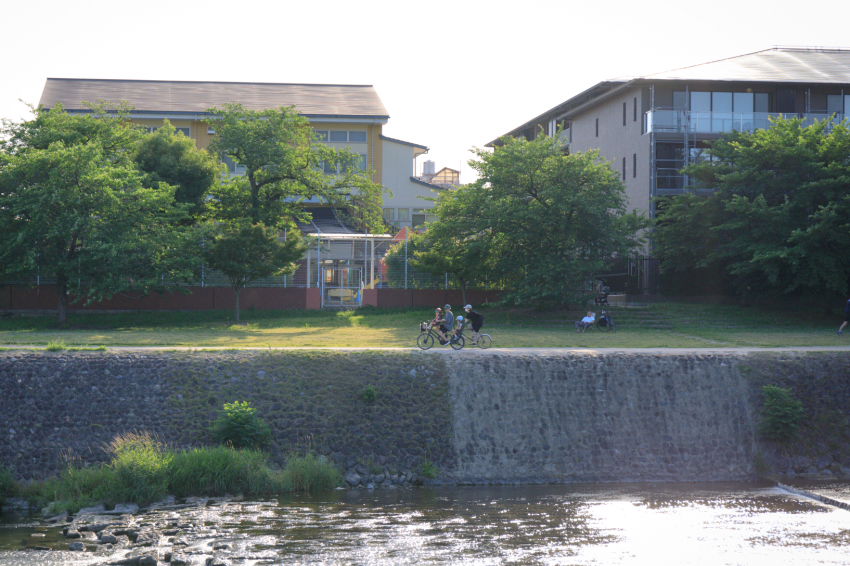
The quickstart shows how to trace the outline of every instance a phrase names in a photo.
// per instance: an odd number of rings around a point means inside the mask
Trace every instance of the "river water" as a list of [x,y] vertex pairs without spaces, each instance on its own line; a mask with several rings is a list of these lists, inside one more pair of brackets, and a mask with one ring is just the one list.
[[[815,564],[840,565],[850,564],[850,512],[759,484],[715,483],[707,484],[644,484],[426,488],[400,490],[341,490],[314,496],[301,496],[271,501],[218,501],[202,506],[153,513],[136,519],[155,521],[167,516],[186,527],[182,551],[200,561],[211,555],[214,563],[239,565],[294,564],[369,565],[429,564],[498,565],[608,565],[612,564],[691,565]],[[123,556],[118,551],[70,552],[60,529],[29,519],[4,519],[0,526],[0,565],[108,564]],[[833,484],[832,493],[847,497],[848,484]],[[31,550],[34,545],[53,550]]]

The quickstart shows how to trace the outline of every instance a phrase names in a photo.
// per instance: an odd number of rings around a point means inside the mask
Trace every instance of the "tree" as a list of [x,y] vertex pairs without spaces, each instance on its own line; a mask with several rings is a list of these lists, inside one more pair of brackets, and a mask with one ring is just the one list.
[[37,272],[43,277],[55,280],[57,289],[57,325],[66,325],[69,295],[91,302],[128,290],[147,292],[166,289],[170,282],[185,280],[192,274],[185,250],[190,235],[173,227],[185,214],[184,207],[174,204],[174,188],[163,183],[149,189],[143,186],[142,177],[128,157],[142,135],[130,125],[126,107],[122,106],[110,113],[102,103],[91,106],[91,115],[69,116],[59,104],[52,110],[34,109],[34,119],[17,123],[4,121],[0,145],[0,239],[4,244],[0,251],[0,277],[29,277]]
[[478,149],[472,150],[478,159],[468,162],[480,177],[477,181],[448,194],[437,212],[452,220],[449,224],[461,242],[480,242],[487,247],[492,276],[507,282],[509,290],[503,294],[503,301],[521,304],[548,300],[560,305],[580,299],[588,281],[603,269],[610,258],[629,254],[642,244],[641,230],[648,226],[648,220],[636,211],[626,212],[625,190],[617,174],[595,151],[564,155],[557,139],[541,135],[532,141],[504,137],[492,153]]
[[177,203],[189,205],[190,222],[197,220],[203,209],[206,198],[221,176],[221,168],[217,158],[208,152],[197,148],[194,141],[176,130],[166,118],[163,126],[152,133],[142,137],[133,153],[133,160],[139,170],[147,174],[143,180],[143,186],[150,188],[157,187],[161,181],[175,188],[175,199]]
[[[360,156],[348,150],[338,150],[321,143],[307,120],[291,106],[259,111],[246,110],[238,102],[207,110],[217,117],[214,121],[215,137],[209,148],[244,168],[244,173],[227,177],[215,189],[209,204],[213,216],[219,223],[219,232],[204,253],[209,265],[227,275],[236,294],[236,321],[240,320],[238,291],[256,278],[295,272],[295,262],[303,256],[307,249],[296,235],[294,218],[309,219],[302,203],[314,197],[338,209],[353,209],[366,230],[382,226],[381,207],[383,187],[371,181],[367,171],[360,171]],[[275,230],[290,228],[288,242],[280,243]],[[326,163],[339,174],[325,175]]]
[[414,235],[412,258],[409,263],[413,269],[439,277],[449,273],[457,281],[462,292],[462,302],[466,305],[466,290],[470,284],[483,282],[489,271],[490,249],[488,239],[463,229],[463,207],[458,205],[465,193],[458,199],[452,191],[443,191],[436,199],[437,205],[432,209],[438,220],[428,224],[426,233]]
[[845,260],[850,254],[850,131],[845,123],[835,125],[828,133],[826,120],[804,128],[800,119],[776,118],[769,129],[746,132],[732,132],[711,145],[712,160],[690,166],[683,171],[695,179],[697,189],[711,189],[710,196],[704,197],[688,194],[670,198],[659,207],[659,222],[654,235],[655,251],[663,270],[684,272],[720,266],[731,289],[742,294],[827,296],[831,293],[846,294],[850,285],[850,267]]
[[[338,209],[355,209],[363,228],[373,230],[382,227],[381,207],[383,187],[371,181],[367,172],[360,169],[360,156],[348,150],[339,150],[319,142],[307,119],[291,107],[256,111],[244,109],[240,103],[229,103],[220,108],[212,108],[207,111],[217,116],[214,121],[215,137],[209,149],[226,157],[244,168],[244,174],[231,176],[223,181],[215,192],[212,204],[216,218],[227,221],[248,219],[255,224],[260,223],[278,228],[293,227],[292,218],[309,216],[303,209],[302,202],[314,197]],[[323,171],[331,169],[340,173],[326,176]]]
[[295,232],[284,242],[280,242],[277,230],[262,225],[246,222],[241,225],[221,224],[216,232],[205,243],[204,259],[211,268],[219,270],[227,276],[236,298],[235,309],[235,323],[240,321],[239,291],[252,282],[260,278],[293,273],[297,267],[295,262],[303,256],[307,249]]

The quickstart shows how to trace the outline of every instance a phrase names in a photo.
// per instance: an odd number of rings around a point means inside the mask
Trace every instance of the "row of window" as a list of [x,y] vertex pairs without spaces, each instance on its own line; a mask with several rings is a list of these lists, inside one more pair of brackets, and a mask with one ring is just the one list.
[[315,132],[318,136],[320,141],[329,142],[367,143],[367,132],[363,130],[352,131],[336,130],[316,130]]
[[735,112],[740,113],[769,112],[769,97],[768,93],[736,92],[707,92],[695,91],[689,92],[673,91],[673,105],[674,109],[688,110],[692,112]]
[[[190,132],[190,128],[178,127],[180,128],[175,128],[175,133],[182,133],[184,136],[189,137],[191,136]],[[160,128],[158,127],[144,127],[144,131],[147,133],[153,133]]]
[[436,220],[436,215],[431,213],[430,209],[416,208],[412,209],[412,215],[410,208],[383,208],[383,218],[388,223],[399,227],[408,226],[415,228],[421,227],[428,222],[432,222]]
[[[347,172],[348,167],[342,164],[330,163],[322,162],[322,170],[324,173],[329,175],[340,174]],[[366,154],[360,154],[360,159],[357,168],[362,171],[367,169],[367,158]]]
[[[348,169],[343,165],[339,164],[322,162],[320,168],[324,174],[333,175],[345,173]],[[233,174],[243,173],[247,170],[244,166],[236,164],[233,159],[223,153],[222,152],[221,158],[223,163],[227,165],[229,172]],[[359,162],[357,164],[357,169],[362,171],[367,169],[367,158],[366,154],[359,154],[360,158]]]

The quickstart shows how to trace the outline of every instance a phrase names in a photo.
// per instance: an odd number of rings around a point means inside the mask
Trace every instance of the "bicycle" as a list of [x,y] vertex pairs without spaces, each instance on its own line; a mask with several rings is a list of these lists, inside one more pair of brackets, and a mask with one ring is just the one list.
[[483,334],[479,333],[476,341],[473,341],[472,338],[464,333],[461,338],[465,338],[471,345],[476,346],[482,349],[486,349],[490,347],[492,340],[491,336],[487,334]]
[[613,319],[607,311],[603,308],[599,317],[596,319],[595,326],[596,329],[603,332],[607,332],[612,331],[616,333],[616,325]]
[[[420,323],[420,334],[417,340],[417,345],[423,350],[429,350],[434,344],[435,336],[440,339],[439,335],[431,324],[427,322]],[[465,341],[463,336],[459,336],[457,340],[449,343],[454,350],[460,350],[464,347]]]

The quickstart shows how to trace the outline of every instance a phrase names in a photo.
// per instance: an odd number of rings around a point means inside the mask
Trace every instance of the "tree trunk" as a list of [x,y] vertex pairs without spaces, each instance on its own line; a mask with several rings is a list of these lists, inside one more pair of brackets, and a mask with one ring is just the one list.
[[57,281],[57,313],[56,326],[59,327],[65,326],[67,323],[68,295],[67,288],[67,283],[63,281]]
[[239,323],[240,321],[240,314],[239,293],[239,289],[234,289],[235,291],[235,323]]

